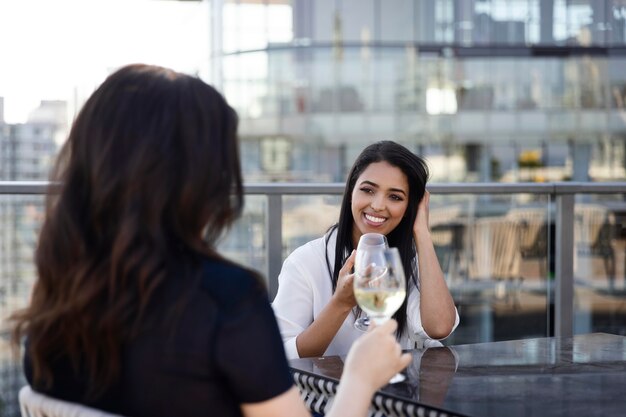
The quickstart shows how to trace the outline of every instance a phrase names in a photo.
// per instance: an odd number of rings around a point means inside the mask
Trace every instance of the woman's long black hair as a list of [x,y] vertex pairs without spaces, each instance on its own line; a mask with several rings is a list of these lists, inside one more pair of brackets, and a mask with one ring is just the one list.
[[[366,147],[357,158],[349,172],[340,212],[339,222],[330,229],[329,234],[335,229],[337,234],[334,268],[331,274],[333,293],[336,289],[339,271],[354,248],[353,241],[353,233],[354,221],[351,210],[352,194],[357,180],[362,173],[370,164],[384,161],[395,167],[399,168],[406,176],[409,187],[408,205],[404,216],[398,226],[387,235],[389,246],[398,248],[407,278],[407,295],[409,284],[411,280],[419,289],[416,261],[416,247],[413,235],[413,226],[417,213],[417,208],[425,193],[425,188],[429,175],[428,168],[424,160],[403,146],[392,141],[380,141]],[[402,335],[406,323],[407,297],[393,317],[398,323],[397,338]]]
[[196,275],[196,270],[181,270],[180,265],[195,253],[217,258],[213,243],[239,215],[244,204],[237,141],[237,114],[217,91],[197,78],[155,66],[131,65],[120,69],[107,78],[86,102],[76,119],[51,178],[63,183],[59,195],[49,195],[47,213],[40,235],[35,259],[38,275],[30,306],[13,314],[15,344],[27,335],[36,385],[51,386],[53,376],[50,361],[64,354],[71,359],[75,370],[84,365],[89,378],[88,395],[95,397],[117,378],[121,370],[122,346],[133,338],[154,295],[167,279],[182,279]]

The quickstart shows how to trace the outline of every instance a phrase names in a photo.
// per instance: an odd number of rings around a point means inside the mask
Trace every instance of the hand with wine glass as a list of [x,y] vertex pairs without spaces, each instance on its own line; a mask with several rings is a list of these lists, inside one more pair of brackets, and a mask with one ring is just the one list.
[[406,296],[406,281],[400,257],[397,248],[389,248],[383,244],[377,245],[367,244],[374,239],[384,239],[384,236],[371,233],[362,236],[357,250],[355,263],[354,290],[355,298],[361,309],[367,313],[374,322],[381,324],[388,320],[402,304]]
[[[371,233],[360,237],[364,244],[359,243],[356,256],[354,280],[354,293],[356,301],[362,310],[366,312],[371,320],[379,326],[389,320],[402,304],[406,296],[406,280],[400,256],[397,248],[389,248],[382,244],[376,245],[367,243],[377,239],[382,242],[384,236]],[[401,374],[396,374],[390,382],[399,382],[405,379]]]
[[[386,236],[378,233],[368,233],[361,236],[356,251],[356,256],[355,265],[357,261],[361,264],[374,262],[379,264],[384,262],[384,258],[382,250],[388,248],[388,244]],[[357,319],[354,324],[355,328],[362,331],[366,331],[369,325],[369,317],[365,316]]]

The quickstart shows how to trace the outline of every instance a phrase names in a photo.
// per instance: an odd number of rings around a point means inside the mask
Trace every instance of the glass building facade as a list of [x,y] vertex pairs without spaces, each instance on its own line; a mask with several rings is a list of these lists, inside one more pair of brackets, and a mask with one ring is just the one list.
[[218,85],[240,114],[245,177],[250,181],[342,181],[355,156],[367,144],[380,139],[395,139],[430,160],[433,182],[494,181],[616,181],[626,179],[626,120],[624,110],[626,89],[626,2],[613,0],[575,1],[541,0],[323,0],[262,1],[212,0],[212,81]]
[[[626,181],[626,1],[492,0],[212,0],[211,7],[212,83],[216,84],[240,115],[242,167],[247,182],[343,182],[355,157],[366,145],[381,139],[394,139],[428,159],[432,183],[602,181]],[[432,196],[430,220],[436,251],[462,318],[461,325],[447,343],[466,343],[554,335],[554,298],[556,201],[551,196],[529,194],[501,195],[495,192],[481,195],[460,193]],[[625,334],[623,307],[625,292],[626,205],[624,195],[581,195],[576,196],[574,273],[575,290],[574,333],[598,331]],[[304,242],[320,236],[337,218],[340,195],[294,196],[282,197],[281,259]],[[255,254],[266,248],[267,217],[272,215],[271,204],[255,196],[247,199],[247,212],[221,248],[232,257],[263,271],[270,281],[279,273]]]

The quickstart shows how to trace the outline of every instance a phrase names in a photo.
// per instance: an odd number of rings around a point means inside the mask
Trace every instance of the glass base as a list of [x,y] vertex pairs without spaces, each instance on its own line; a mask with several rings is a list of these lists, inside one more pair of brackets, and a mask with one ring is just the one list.
[[367,331],[370,323],[370,318],[366,316],[365,317],[361,317],[356,320],[355,319],[354,327],[358,330],[365,332]]
[[392,384],[401,382],[405,380],[406,380],[406,378],[403,374],[399,373],[397,373],[389,380],[389,384]]

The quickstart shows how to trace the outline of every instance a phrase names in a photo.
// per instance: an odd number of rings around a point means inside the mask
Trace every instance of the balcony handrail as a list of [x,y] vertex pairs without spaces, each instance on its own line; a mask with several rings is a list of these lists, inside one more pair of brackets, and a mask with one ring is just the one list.
[[[547,183],[430,183],[427,187],[432,194],[509,194],[532,193],[547,195],[574,194],[597,194],[626,193],[626,182],[551,182]],[[244,187],[244,193],[254,195],[298,195],[341,194],[344,190],[345,183],[246,183]],[[57,183],[46,181],[0,181],[0,195],[42,195],[47,193],[49,189],[56,189]]]
[[[485,194],[528,194],[549,195],[556,202],[555,221],[555,269],[554,286],[555,304],[554,334],[558,337],[569,337],[573,336],[574,260],[574,218],[575,196],[579,194],[626,194],[626,182],[554,182],[550,183],[453,183],[429,184],[427,188],[434,195]],[[283,260],[282,255],[282,196],[287,195],[341,195],[346,184],[340,183],[249,183],[244,185],[244,194],[249,195],[267,195],[266,241],[268,265],[268,290],[271,298],[275,295],[278,285],[278,277]],[[44,195],[50,191],[58,192],[61,184],[45,181],[0,181],[0,195]]]
[[560,58],[581,56],[592,57],[621,56],[626,55],[626,45],[621,44],[603,45],[545,45],[536,43],[476,44],[469,45],[457,42],[395,41],[384,41],[380,40],[364,42],[358,41],[343,41],[339,43],[331,41],[312,41],[308,39],[297,39],[290,43],[273,43],[261,48],[251,48],[228,51],[220,51],[218,56],[234,56],[257,53],[292,52],[315,50],[326,50],[333,51],[339,48],[346,50],[376,49],[405,51],[408,47],[412,47],[417,55],[452,58],[519,57],[554,58]]

